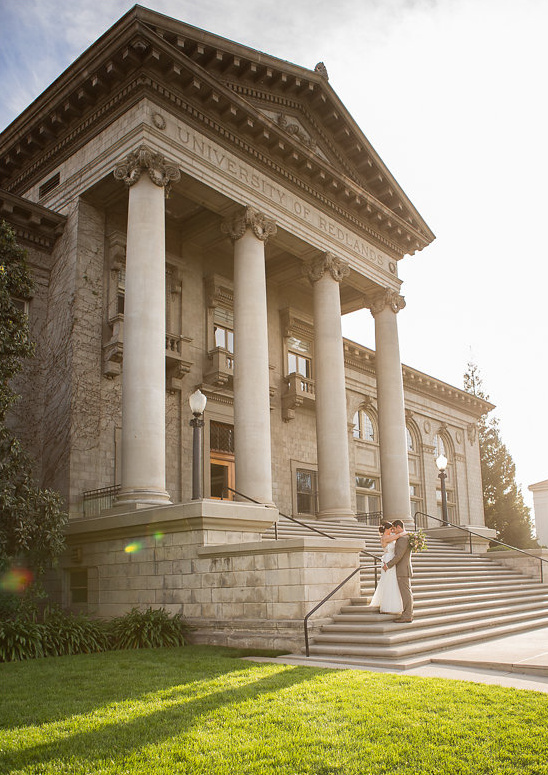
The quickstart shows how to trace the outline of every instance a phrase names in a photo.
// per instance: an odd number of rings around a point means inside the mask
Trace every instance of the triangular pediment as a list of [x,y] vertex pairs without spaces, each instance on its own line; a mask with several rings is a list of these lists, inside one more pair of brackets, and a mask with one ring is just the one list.
[[61,155],[100,129],[129,103],[142,95],[178,111],[182,118],[218,133],[220,141],[226,144],[229,137],[238,136],[239,152],[248,147],[255,160],[264,159],[288,181],[306,182],[306,190],[355,225],[395,257],[421,250],[434,236],[330,86],[324,68],[307,69],[254,50],[136,5],[68,68],[0,137],[0,186],[20,194],[58,163],[60,156],[42,153],[45,146],[56,145]]
[[255,103],[260,113],[276,124],[290,136],[324,161],[336,163],[336,160],[323,145],[321,138],[318,138],[317,133],[314,129],[307,125],[306,120],[299,115],[297,111],[274,110],[263,107],[260,103]]

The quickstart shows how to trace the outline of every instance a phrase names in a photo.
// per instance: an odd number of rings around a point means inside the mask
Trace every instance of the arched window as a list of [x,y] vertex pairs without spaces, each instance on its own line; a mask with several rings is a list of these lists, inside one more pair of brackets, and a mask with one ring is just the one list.
[[444,455],[449,461],[448,449],[448,445],[444,441],[443,437],[439,434],[436,434],[434,442],[434,456],[436,460],[440,455]]
[[[459,524],[459,518],[457,504],[457,493],[456,470],[454,459],[452,443],[449,437],[439,433],[435,435],[434,444],[434,461],[441,455],[445,456],[448,462],[445,470],[446,478],[445,483],[447,503],[448,517],[449,521],[455,524]],[[442,503],[441,482],[438,480],[436,491],[437,509],[437,514],[439,518],[443,517]]]
[[369,413],[362,409],[355,413],[353,420],[354,427],[353,428],[353,438],[371,442],[376,441],[376,434],[374,421]]
[[408,458],[410,495],[412,513],[423,510],[423,505],[422,494],[423,490],[422,479],[422,470],[419,438],[416,427],[412,423],[411,427],[406,426],[406,437]]
[[409,428],[407,426],[406,428],[407,449],[408,453],[410,452],[414,452],[416,451],[415,446],[415,442],[412,434]]

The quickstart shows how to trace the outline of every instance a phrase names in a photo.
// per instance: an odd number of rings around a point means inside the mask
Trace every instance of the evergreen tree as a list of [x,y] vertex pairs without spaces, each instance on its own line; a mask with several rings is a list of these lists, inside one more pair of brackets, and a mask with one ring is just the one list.
[[7,413],[18,397],[9,382],[22,369],[22,360],[33,356],[34,346],[30,341],[27,315],[15,300],[28,300],[32,292],[32,282],[26,262],[25,253],[17,244],[14,232],[5,222],[0,221],[0,577],[12,566],[23,567],[37,578],[58,556],[64,546],[63,530],[67,517],[63,510],[59,494],[37,487],[33,475],[33,462],[19,441],[6,424]]
[[[508,544],[522,548],[539,546],[532,535],[532,527],[529,507],[525,504],[522,493],[515,480],[515,464],[500,434],[498,419],[483,416],[478,424],[485,521],[487,526],[496,530],[498,534],[498,538]],[[467,371],[464,376],[464,389],[479,398],[489,400],[483,389],[482,381],[477,365],[469,362]]]

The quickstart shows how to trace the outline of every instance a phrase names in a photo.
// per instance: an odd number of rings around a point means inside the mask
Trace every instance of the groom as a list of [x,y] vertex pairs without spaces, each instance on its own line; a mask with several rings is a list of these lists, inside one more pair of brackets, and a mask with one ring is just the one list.
[[413,597],[411,587],[411,578],[413,574],[411,562],[411,548],[409,544],[409,537],[401,520],[397,519],[392,522],[394,530],[398,537],[395,543],[395,551],[394,556],[388,563],[383,566],[384,570],[396,566],[396,574],[399,588],[402,600],[403,608],[401,615],[392,621],[399,622],[411,622],[413,619]]

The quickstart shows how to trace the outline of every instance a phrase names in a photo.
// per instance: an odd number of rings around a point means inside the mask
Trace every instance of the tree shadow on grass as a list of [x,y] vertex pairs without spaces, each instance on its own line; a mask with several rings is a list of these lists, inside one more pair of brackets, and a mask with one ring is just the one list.
[[[315,678],[318,672],[324,671],[307,668],[283,666],[276,673],[257,680],[244,683],[237,687],[219,691],[213,690],[200,697],[192,697],[193,687],[179,685],[161,699],[172,703],[169,707],[147,713],[127,722],[119,721],[108,723],[100,729],[74,733],[49,743],[39,744],[20,751],[8,752],[4,750],[3,761],[0,765],[0,773],[7,773],[30,766],[44,765],[53,760],[71,761],[76,769],[79,764],[85,765],[85,772],[94,772],[94,763],[104,759],[120,760],[144,746],[155,745],[183,734],[201,721],[203,716],[230,704],[248,701],[272,691],[278,691]],[[220,670],[201,677],[208,681],[224,672]],[[195,676],[192,681],[198,684],[194,688],[195,695],[200,687],[199,679]],[[249,665],[238,669],[249,670]]]
[[71,716],[87,714],[112,703],[141,699],[143,695],[203,679],[211,680],[228,672],[249,670],[249,665],[236,658],[242,652],[227,648],[186,646],[178,648],[145,649],[48,658],[16,663],[0,664],[1,701],[0,706],[0,729],[58,722]]

